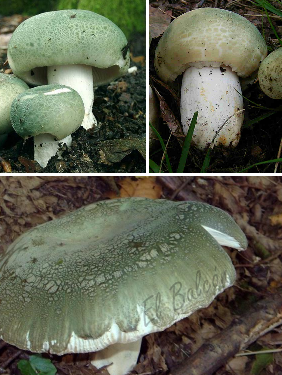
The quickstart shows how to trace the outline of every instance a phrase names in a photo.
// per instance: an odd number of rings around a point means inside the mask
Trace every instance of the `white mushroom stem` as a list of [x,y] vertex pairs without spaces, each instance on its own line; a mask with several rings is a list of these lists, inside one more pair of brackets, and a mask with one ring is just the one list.
[[72,88],[78,92],[82,99],[84,104],[85,110],[85,115],[83,120],[82,125],[85,129],[89,129],[97,125],[97,121],[94,116],[92,112],[92,108],[94,100],[94,93],[93,80],[92,67],[85,65],[62,65],[60,66],[53,66],[47,67],[47,76],[48,84],[56,83],[68,86]]
[[[42,135],[35,136],[34,139],[34,160],[35,160],[39,163],[41,167],[45,168],[47,166],[48,162],[51,158],[52,157],[56,155],[59,148],[62,144],[66,144],[69,148],[71,145],[72,139],[71,135],[70,135],[63,139],[58,141],[53,136],[49,134],[40,134]],[[59,159],[61,156],[59,151],[58,154]]]
[[137,362],[140,350],[142,338],[136,341],[128,343],[117,343],[110,346],[100,351],[91,354],[91,363],[98,369],[104,366],[111,364],[107,369],[110,375],[125,375],[133,369]]
[[243,101],[239,79],[236,73],[228,67],[223,67],[205,67],[201,68],[191,67],[187,69],[183,76],[181,92],[181,103],[180,107],[182,124],[184,133],[187,134],[192,119],[195,112],[198,111],[197,123],[193,135],[193,139],[198,148],[203,149],[214,141],[214,145],[235,146],[239,143],[240,131],[243,121]]

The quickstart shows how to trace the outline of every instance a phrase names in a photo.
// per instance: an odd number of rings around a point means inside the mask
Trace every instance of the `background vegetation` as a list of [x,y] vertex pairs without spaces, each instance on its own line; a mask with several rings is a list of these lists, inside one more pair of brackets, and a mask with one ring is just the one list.
[[19,14],[31,16],[39,13],[53,10],[72,9],[84,9],[96,12],[108,18],[120,27],[129,39],[135,32],[145,32],[146,22],[145,23],[146,11],[146,0],[117,0],[113,1],[97,0],[50,0],[46,1],[38,0],[0,0],[0,14],[6,16],[14,14]]

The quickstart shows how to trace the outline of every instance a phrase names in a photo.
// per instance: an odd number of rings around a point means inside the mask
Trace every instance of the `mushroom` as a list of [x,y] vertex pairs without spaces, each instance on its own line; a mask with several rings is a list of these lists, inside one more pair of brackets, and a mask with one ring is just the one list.
[[3,74],[5,73],[0,73],[0,135],[7,134],[13,130],[10,120],[10,112],[12,103],[15,98],[20,94],[29,89],[28,85],[23,81],[13,75]]
[[220,245],[229,246],[242,250],[247,246],[246,237],[230,215],[216,207],[196,202],[176,202],[165,200],[152,200],[144,198],[124,198],[95,203],[32,229],[21,236],[10,246],[0,259],[0,336],[3,340],[20,348],[34,352],[47,352],[55,354],[93,352],[93,364],[97,367],[110,365],[107,369],[111,375],[125,374],[133,368],[137,360],[142,337],[152,332],[162,331],[176,322],[188,316],[198,309],[208,306],[218,294],[235,282],[236,273],[230,258]]
[[265,57],[267,53],[267,47],[265,41],[256,27],[244,17],[229,11],[213,8],[202,8],[185,13],[174,20],[165,31],[158,44],[155,55],[155,68],[157,73],[164,82],[171,84],[177,77],[183,73],[180,108],[183,131],[187,134],[194,113],[198,111],[197,123],[193,136],[194,142],[199,149],[203,149],[212,143],[225,146],[236,146],[239,141],[241,128],[243,120],[243,101],[238,77],[247,77],[258,68],[259,64]]
[[83,102],[79,94],[72,88],[66,86],[53,84],[51,85],[45,85],[33,88],[18,95],[14,100],[11,107],[11,122],[14,129],[22,138],[26,139],[30,137],[34,137],[34,158],[42,167],[46,167],[50,158],[56,154],[60,145],[64,143],[70,146],[71,142],[71,134],[80,126],[84,116],[84,107]]
[[259,68],[258,74],[259,84],[261,89],[265,94],[271,98],[276,99],[282,99],[282,47],[270,53],[261,64]]
[[94,99],[94,88],[112,81],[126,73],[130,63],[127,41],[122,31],[112,22],[108,19],[91,11],[74,9],[48,12],[37,15],[26,20],[19,25],[13,34],[8,47],[8,61],[14,73],[30,85],[44,85],[48,83],[57,83],[71,87],[77,91],[82,98],[85,109],[85,114],[82,125],[87,130],[97,123],[92,111],[92,107]]

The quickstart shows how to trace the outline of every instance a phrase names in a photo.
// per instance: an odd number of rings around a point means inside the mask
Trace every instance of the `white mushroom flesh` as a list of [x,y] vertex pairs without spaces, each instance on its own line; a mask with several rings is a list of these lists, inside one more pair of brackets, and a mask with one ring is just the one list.
[[140,350],[142,338],[136,341],[124,344],[125,343],[119,343],[111,345],[104,349],[97,352],[91,354],[91,362],[95,367],[99,369],[104,366],[109,365],[107,369],[110,375],[123,375],[128,373],[133,369],[137,362]]
[[39,163],[41,167],[45,168],[47,166],[48,162],[51,158],[57,154],[60,159],[62,155],[58,151],[61,145],[65,144],[69,147],[70,147],[72,142],[72,138],[71,135],[68,136],[63,139],[58,141],[50,134],[41,134],[39,135],[34,137],[34,160],[35,160]]
[[192,119],[195,112],[198,111],[197,123],[193,135],[193,140],[198,148],[203,149],[212,143],[215,145],[234,146],[238,144],[240,136],[240,131],[243,121],[243,101],[239,79],[236,73],[229,67],[205,67],[201,68],[191,67],[187,69],[183,76],[181,92],[181,103],[180,107],[182,124],[184,133],[187,134]]
[[86,130],[91,128],[97,125],[97,121],[94,116],[92,112],[92,108],[94,100],[94,93],[93,80],[92,67],[85,65],[62,65],[60,66],[53,66],[47,67],[47,76],[48,84],[56,83],[68,86],[72,88],[78,92],[82,99],[84,104],[85,110],[85,115],[83,120],[82,125]]

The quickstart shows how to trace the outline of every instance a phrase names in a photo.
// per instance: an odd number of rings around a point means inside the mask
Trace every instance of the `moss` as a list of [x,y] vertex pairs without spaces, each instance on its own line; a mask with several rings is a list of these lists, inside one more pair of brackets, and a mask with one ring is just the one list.
[[145,18],[146,0],[115,0],[114,2],[110,1],[108,2],[104,0],[59,0],[58,5],[58,10],[63,9],[73,9],[73,8],[90,10],[100,14],[108,18],[120,27],[125,34],[128,39],[131,35],[136,32],[145,32],[146,23]]
[[30,15],[30,16],[44,12],[54,10],[56,7],[57,0],[42,1],[34,0],[13,0],[7,1],[3,0],[5,1],[0,1],[0,14],[6,16],[14,14],[17,14]]

